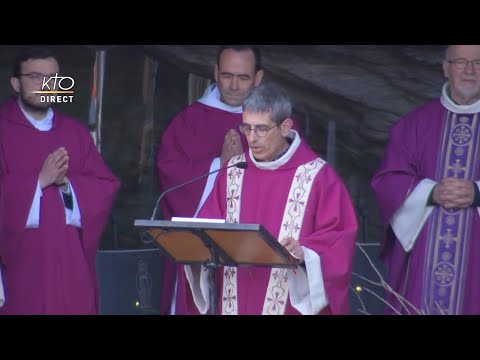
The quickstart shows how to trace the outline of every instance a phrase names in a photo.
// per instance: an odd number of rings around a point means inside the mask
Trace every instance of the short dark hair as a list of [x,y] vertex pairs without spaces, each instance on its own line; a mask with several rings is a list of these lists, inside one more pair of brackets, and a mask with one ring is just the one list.
[[58,61],[58,60],[54,53],[51,49],[42,47],[33,47],[26,49],[17,54],[14,60],[13,67],[13,74],[12,72],[13,77],[19,77],[21,73],[21,64],[26,61],[32,59],[45,59],[51,57]]
[[256,73],[261,70],[263,69],[262,62],[262,60],[261,51],[259,47],[252,45],[220,45],[220,46],[217,53],[217,65],[219,66],[220,61],[220,57],[224,50],[231,49],[235,51],[242,51],[249,50],[253,52],[255,59],[255,71]]

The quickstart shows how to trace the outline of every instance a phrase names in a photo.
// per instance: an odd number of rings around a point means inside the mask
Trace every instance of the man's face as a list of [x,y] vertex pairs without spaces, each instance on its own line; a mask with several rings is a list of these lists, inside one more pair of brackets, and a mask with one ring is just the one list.
[[448,78],[450,86],[450,95],[454,101],[461,105],[469,105],[480,99],[480,66],[474,63],[480,64],[480,45],[451,45],[447,53],[447,58],[443,63],[444,75]]
[[[11,83],[14,90],[19,96],[24,106],[29,110],[43,112],[51,106],[50,102],[41,102],[41,94],[36,94],[32,91],[40,91],[44,82],[43,78],[46,77],[47,79],[60,72],[58,63],[55,59],[50,57],[51,58],[39,59],[29,59],[21,64],[21,74],[18,78],[14,77],[11,78]],[[53,90],[53,80],[47,83],[51,89],[43,89],[46,90]]]
[[[271,113],[257,113],[243,112],[242,116],[243,116],[242,126],[253,128],[250,132],[245,134],[249,146],[256,160],[263,161],[271,161],[276,156],[285,148],[287,143],[286,139],[291,127],[291,120],[287,119],[278,126],[271,119]],[[257,129],[262,128],[267,131],[265,136],[258,136],[253,129]]]
[[219,64],[216,65],[214,74],[218,87],[220,93],[221,101],[231,106],[241,106],[252,89],[260,84],[263,76],[263,69],[255,73],[255,57],[252,51],[248,50],[236,51],[232,49],[227,49],[222,52],[219,60]]

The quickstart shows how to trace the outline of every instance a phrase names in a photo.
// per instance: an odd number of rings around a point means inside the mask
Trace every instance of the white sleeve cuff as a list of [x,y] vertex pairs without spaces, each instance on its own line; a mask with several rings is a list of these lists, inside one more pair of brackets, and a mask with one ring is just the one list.
[[413,247],[417,238],[434,207],[426,205],[430,194],[433,188],[437,183],[429,179],[424,179],[419,183],[407,198],[400,208],[396,211],[391,220],[390,223],[395,234],[405,251],[410,251]]
[[[194,216],[192,217],[196,218],[208,197],[213,189],[216,178],[218,174],[218,172],[209,175],[207,179],[207,182],[205,186],[204,191],[201,198]],[[220,157],[216,158],[214,158],[212,162],[210,167],[209,172],[215,171],[219,169],[221,164],[220,161]]]
[[81,220],[81,216],[77,199],[76,194],[70,181],[69,183],[69,187],[70,189],[73,202],[73,210],[71,210],[65,207],[66,224],[74,226],[80,228],[82,227]]
[[314,315],[319,313],[322,309],[328,305],[328,300],[326,296],[321,266],[320,256],[312,250],[302,246],[304,252],[305,270],[301,267],[294,269],[288,269],[288,281],[290,301],[293,307],[299,311],[303,315]]
[[193,296],[194,302],[201,314],[206,314],[209,309],[210,305],[209,297],[210,293],[209,289],[208,278],[209,271],[205,269],[200,265],[184,265],[185,274],[187,279]]
[[2,307],[4,305],[5,301],[5,296],[4,292],[2,276],[1,267],[0,268],[0,307]]
[[38,180],[36,191],[34,196],[25,227],[28,228],[37,228],[39,227],[40,215],[40,206],[41,198],[43,194],[40,184]]

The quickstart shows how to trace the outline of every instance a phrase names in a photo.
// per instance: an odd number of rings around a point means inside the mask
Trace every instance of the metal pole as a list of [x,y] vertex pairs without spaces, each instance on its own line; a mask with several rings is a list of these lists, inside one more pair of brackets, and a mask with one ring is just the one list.
[[97,114],[97,126],[96,130],[97,148],[100,153],[101,151],[101,143],[102,139],[101,132],[102,118],[103,96],[104,82],[105,72],[106,54],[106,50],[97,51],[98,67],[98,86],[97,99],[98,103]]

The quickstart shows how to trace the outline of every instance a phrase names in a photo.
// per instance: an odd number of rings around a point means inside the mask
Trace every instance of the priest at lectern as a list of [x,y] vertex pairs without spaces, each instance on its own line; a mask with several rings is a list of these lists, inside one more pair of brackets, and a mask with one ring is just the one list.
[[[243,119],[240,130],[248,141],[249,151],[230,160],[229,164],[246,161],[249,167],[245,169],[234,167],[219,174],[213,190],[198,217],[225,219],[230,223],[257,223],[262,225],[302,264],[296,268],[244,267],[220,267],[217,273],[218,314],[232,315],[343,314],[349,314],[349,290],[354,258],[356,237],[358,228],[357,218],[349,193],[336,171],[303,142],[296,131],[292,130],[292,104],[283,90],[272,84],[265,83],[254,89],[243,105]],[[208,313],[211,305],[208,282],[208,269],[199,265],[185,265],[185,275],[188,281],[186,291],[191,291],[194,301],[188,313]]]

